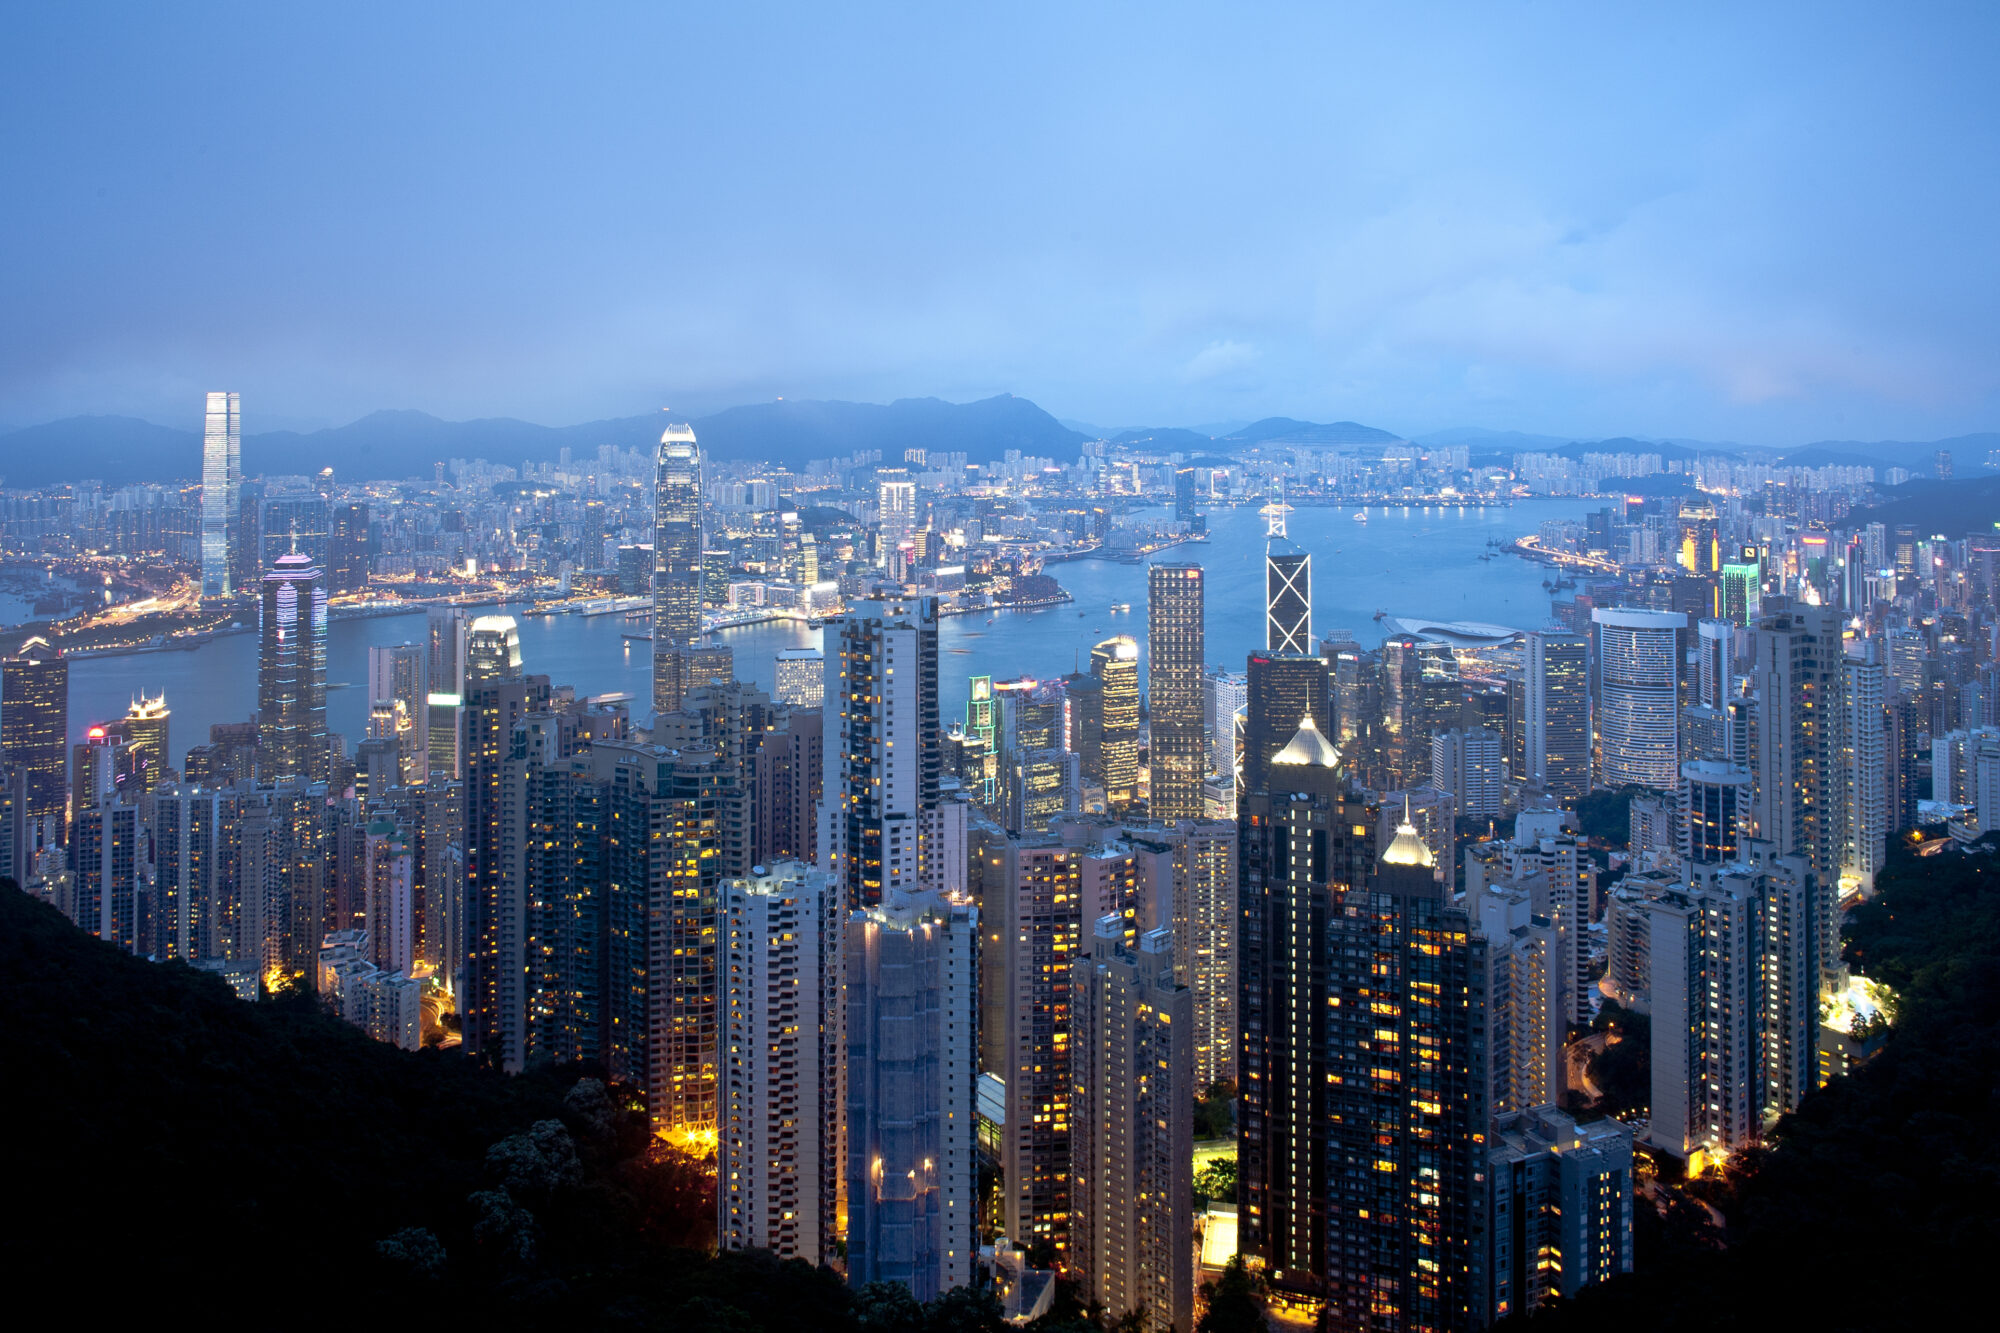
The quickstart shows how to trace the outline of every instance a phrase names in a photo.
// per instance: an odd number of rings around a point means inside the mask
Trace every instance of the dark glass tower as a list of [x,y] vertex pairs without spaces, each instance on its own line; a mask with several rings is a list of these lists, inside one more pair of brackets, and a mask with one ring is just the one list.
[[1159,563],[1149,569],[1149,651],[1148,678],[1151,718],[1151,814],[1160,819],[1201,819],[1205,756],[1202,677],[1205,651],[1204,574],[1199,565]]
[[309,556],[294,552],[279,557],[263,579],[260,602],[260,634],[258,726],[261,777],[326,781],[330,770],[326,708],[327,591],[322,572]]
[[1269,778],[1270,759],[1298,732],[1301,717],[1311,716],[1322,737],[1336,736],[1328,664],[1321,657],[1295,654],[1251,653],[1247,661],[1246,711],[1241,791],[1263,791]]
[[30,826],[25,839],[29,848],[64,845],[67,840],[68,783],[67,778],[68,664],[45,639],[34,637],[23,643],[17,654],[0,662],[0,763],[24,774],[24,817]]

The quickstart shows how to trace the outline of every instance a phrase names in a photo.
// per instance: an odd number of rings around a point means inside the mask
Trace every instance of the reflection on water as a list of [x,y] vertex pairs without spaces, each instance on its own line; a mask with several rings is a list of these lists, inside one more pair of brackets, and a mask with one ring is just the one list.
[[[1511,556],[1481,561],[1488,537],[1512,538],[1548,519],[1579,517],[1602,501],[1536,501],[1493,510],[1372,509],[1367,525],[1351,522],[1349,509],[1297,509],[1290,516],[1290,536],[1314,556],[1315,633],[1345,627],[1369,645],[1383,637],[1374,611],[1535,627],[1547,620],[1546,570]],[[1132,635],[1145,648],[1146,568],[1080,560],[1051,568],[1076,603],[1034,611],[948,618],[941,628],[941,705],[946,724],[962,717],[971,675],[1052,677],[1087,668],[1090,646],[1114,634]],[[70,731],[77,741],[89,725],[122,715],[134,694],[164,691],[173,714],[171,741],[176,766],[188,746],[205,743],[212,723],[247,720],[255,710],[257,636],[242,632],[214,640],[195,650],[77,660],[71,667]],[[1207,571],[1208,661],[1240,670],[1246,653],[1262,647],[1262,518],[1250,507],[1211,515],[1212,540],[1163,552],[1158,559],[1200,562]],[[642,721],[650,712],[650,643],[624,640],[625,619],[615,616],[520,618],[524,666],[588,695],[628,692]],[[329,633],[329,725],[352,746],[365,736],[368,707],[365,686],[368,646],[425,641],[425,617],[414,615],[332,623]],[[772,690],[778,650],[820,646],[821,633],[800,623],[782,622],[724,632],[718,640],[732,646],[738,676]]]

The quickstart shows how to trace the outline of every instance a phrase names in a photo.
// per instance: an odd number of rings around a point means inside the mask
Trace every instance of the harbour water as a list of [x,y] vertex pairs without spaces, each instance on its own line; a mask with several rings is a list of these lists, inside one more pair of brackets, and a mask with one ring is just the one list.
[[[1487,622],[1525,629],[1541,626],[1548,617],[1547,569],[1505,553],[1483,560],[1489,537],[1509,542],[1547,520],[1579,517],[1602,501],[1523,501],[1509,508],[1369,508],[1367,523],[1354,522],[1351,508],[1300,508],[1290,514],[1290,537],[1313,555],[1314,632],[1348,628],[1363,644],[1378,644],[1385,631],[1373,614]],[[1050,567],[1075,602],[1033,611],[947,618],[941,629],[940,704],[947,723],[961,717],[973,675],[1053,677],[1086,667],[1091,646],[1114,634],[1129,634],[1145,649],[1147,567],[1086,559]],[[91,725],[122,715],[135,693],[165,693],[172,713],[171,747],[177,767],[187,747],[205,743],[212,723],[248,720],[255,711],[257,639],[253,632],[218,637],[196,649],[80,659],[70,669],[70,724],[73,742]],[[1265,522],[1253,508],[1239,508],[1210,515],[1211,540],[1162,551],[1155,560],[1199,562],[1206,570],[1207,659],[1240,670],[1246,654],[1263,646],[1262,565]],[[524,668],[589,695],[628,693],[638,719],[650,715],[650,643],[622,638],[628,624],[621,615],[519,618]],[[415,615],[335,622],[328,633],[329,726],[352,746],[365,736],[367,648],[425,640],[425,618]],[[777,622],[721,633],[717,640],[733,647],[738,676],[772,689],[778,650],[820,646],[821,632],[799,623]]]

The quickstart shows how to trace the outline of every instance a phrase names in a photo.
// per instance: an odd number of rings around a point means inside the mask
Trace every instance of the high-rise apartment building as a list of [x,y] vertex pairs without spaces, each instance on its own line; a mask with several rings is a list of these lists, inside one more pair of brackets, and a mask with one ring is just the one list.
[[728,881],[721,887],[718,967],[724,978],[718,1054],[717,1244],[724,1249],[760,1248],[816,1265],[837,1239],[821,1232],[822,1213],[831,1214],[832,1199],[821,1198],[821,1163],[837,1153],[837,1123],[829,1090],[838,1086],[838,1025],[821,1012],[829,971],[837,978],[841,918],[825,874],[793,861],[748,878]]
[[292,553],[280,557],[263,579],[260,601],[260,640],[257,726],[261,774],[273,779],[327,780],[331,768],[326,715],[327,592],[322,572],[308,556]]
[[1490,1257],[1486,1266],[1491,1295],[1482,1325],[1534,1311],[1552,1299],[1573,1297],[1577,1292],[1633,1269],[1633,1132],[1613,1118],[1580,1125],[1550,1105],[1496,1114],[1488,1156]]
[[940,799],[941,754],[938,707],[938,625],[934,599],[861,602],[827,626],[828,682],[838,693],[827,698],[820,851],[848,909],[871,907],[901,895],[931,890],[956,891],[963,883],[962,841],[953,865],[952,813]]
[[1614,788],[1633,783],[1668,792],[1678,784],[1678,734],[1681,637],[1686,631],[1686,614],[1625,608],[1596,608],[1591,612],[1598,645],[1598,728],[1601,782]]
[[1837,896],[1848,844],[1845,823],[1848,780],[1843,767],[1842,725],[1849,712],[1844,690],[1847,680],[1840,616],[1833,608],[1797,606],[1773,597],[1755,626],[1753,679],[1757,693],[1754,818],[1757,838],[1773,845],[1779,854],[1804,857],[1822,895],[1820,966],[1830,975],[1839,962]]
[[1191,991],[1175,982],[1171,931],[1164,927],[1144,933],[1130,948],[1123,916],[1109,915],[1094,922],[1091,952],[1073,965],[1074,1025],[1069,1051],[1075,1103],[1071,1110],[1071,1207],[1067,1265],[1089,1296],[1115,1320],[1139,1310],[1149,1330],[1193,1328],[1192,1267],[1187,1243],[1192,1230],[1192,1123],[1195,1098]]
[[692,429],[684,425],[669,425],[661,436],[657,465],[653,589],[655,604],[653,655],[653,707],[657,713],[678,710],[689,688],[687,655],[699,644],[702,628],[702,456]]
[[1899,826],[1892,811],[1892,780],[1889,741],[1891,730],[1886,674],[1879,643],[1873,640],[1862,643],[1863,657],[1845,656],[1841,665],[1844,673],[1838,756],[1843,802],[1840,880],[1870,890],[1886,858],[1888,837]]
[[850,914],[845,933],[844,1141],[847,1269],[852,1286],[887,1280],[905,1285],[920,1303],[972,1282],[976,1243],[973,1092],[975,1078],[977,910],[932,894],[898,899]]
[[1205,647],[1204,576],[1200,565],[1156,562],[1149,569],[1149,633],[1148,690],[1150,698],[1150,809],[1155,819],[1200,819],[1204,814],[1203,781],[1206,765],[1202,707],[1202,680]]
[[1690,860],[1715,863],[1731,861],[1737,858],[1752,827],[1752,774],[1739,765],[1713,760],[1696,760],[1683,764],[1677,825],[1679,855]]
[[35,848],[64,846],[68,839],[68,662],[43,638],[31,637],[11,656],[0,662],[0,763],[22,774],[23,857]]
[[1328,924],[1326,990],[1316,1001],[1325,1009],[1328,1058],[1321,1114],[1328,1120],[1323,1268],[1326,1303],[1338,1327],[1397,1329],[1473,1329],[1483,1324],[1487,1144],[1486,943],[1434,874],[1431,853],[1406,820],[1367,880],[1336,890]]
[[202,593],[204,597],[228,597],[236,590],[236,553],[239,541],[241,472],[239,394],[213,391],[207,395],[204,432],[201,549]]
[[783,649],[776,654],[775,696],[778,702],[797,707],[815,709],[822,707],[825,696],[825,659],[822,651],[811,649]]
[[1565,972],[1560,938],[1550,916],[1536,910],[1533,892],[1511,885],[1491,885],[1469,896],[1467,906],[1486,942],[1487,1048],[1489,1057],[1488,1104],[1494,1116],[1562,1102],[1566,1074],[1563,1050],[1570,1008],[1563,991]]

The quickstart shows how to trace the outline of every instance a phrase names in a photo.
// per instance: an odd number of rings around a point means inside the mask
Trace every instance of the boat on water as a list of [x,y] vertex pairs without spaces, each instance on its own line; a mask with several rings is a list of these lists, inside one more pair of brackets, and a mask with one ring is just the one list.
[[1354,521],[1364,523],[1368,521],[1366,510],[1358,510],[1351,516]]
[[1371,618],[1375,621],[1380,622],[1386,618],[1386,609],[1378,609]]

